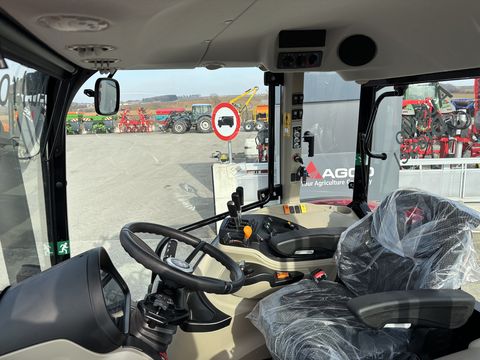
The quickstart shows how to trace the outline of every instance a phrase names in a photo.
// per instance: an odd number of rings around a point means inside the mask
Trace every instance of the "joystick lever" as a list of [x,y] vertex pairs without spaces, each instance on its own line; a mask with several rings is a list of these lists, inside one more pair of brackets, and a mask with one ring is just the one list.
[[230,217],[231,217],[234,219],[237,230],[238,229],[240,228],[239,224],[238,211],[236,206],[234,202],[232,201],[228,201],[227,204],[228,209]]
[[240,205],[243,206],[244,204],[244,191],[243,187],[240,186],[236,188],[236,192],[239,196],[240,200]]
[[231,197],[237,211],[238,215],[238,220],[241,225],[241,200],[240,195],[236,192],[235,192],[231,194]]

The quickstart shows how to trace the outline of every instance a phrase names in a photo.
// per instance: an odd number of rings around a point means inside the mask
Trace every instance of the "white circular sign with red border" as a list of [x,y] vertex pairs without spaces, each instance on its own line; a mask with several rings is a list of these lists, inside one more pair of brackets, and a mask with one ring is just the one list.
[[228,141],[232,140],[237,136],[240,129],[240,116],[238,111],[232,104],[228,103],[219,103],[214,109],[212,113],[212,125],[214,133],[216,134],[218,138],[224,141]]

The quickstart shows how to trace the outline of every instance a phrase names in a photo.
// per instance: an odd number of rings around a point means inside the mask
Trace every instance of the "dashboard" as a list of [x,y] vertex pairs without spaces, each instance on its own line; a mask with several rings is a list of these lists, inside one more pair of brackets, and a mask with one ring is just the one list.
[[7,289],[0,300],[0,329],[9,329],[0,335],[0,356],[24,348],[49,341],[61,339],[69,340],[91,351],[98,353],[110,352],[124,344],[129,330],[130,308],[130,295],[128,287],[113,265],[104,248],[96,248],[86,252],[23,281]]

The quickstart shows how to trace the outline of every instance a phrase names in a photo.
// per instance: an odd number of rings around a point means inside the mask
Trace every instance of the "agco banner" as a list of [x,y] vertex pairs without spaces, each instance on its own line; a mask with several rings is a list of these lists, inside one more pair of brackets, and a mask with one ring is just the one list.
[[[347,184],[354,181],[354,163],[355,153],[349,152],[347,153],[338,153],[320,154],[316,155],[312,158],[304,157],[307,171],[309,175],[305,184],[302,184],[301,195],[301,199],[330,198],[334,199],[347,197],[351,199],[352,191]],[[375,170],[372,166],[370,169],[370,184],[375,174]]]
[[[351,199],[353,192],[349,187],[349,183],[354,181],[354,163],[355,153],[351,152],[340,153],[318,154],[311,158],[304,156],[307,171],[309,175],[307,179],[306,184],[302,184],[301,191],[301,200],[324,199],[339,199],[346,198]],[[399,175],[399,169],[394,157],[393,153],[387,153],[389,158],[385,161],[372,159],[371,166],[369,172],[369,200],[375,200],[383,198],[384,196],[398,187]]]

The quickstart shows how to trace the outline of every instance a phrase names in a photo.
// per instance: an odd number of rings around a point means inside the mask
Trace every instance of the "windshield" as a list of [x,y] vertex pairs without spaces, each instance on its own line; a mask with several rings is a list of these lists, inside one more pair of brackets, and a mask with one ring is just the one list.
[[[258,191],[267,187],[268,159],[268,115],[267,88],[263,86],[263,73],[257,69],[223,69],[212,72],[204,69],[169,71],[119,71],[115,76],[122,88],[120,112],[114,117],[106,117],[95,115],[92,101],[80,90],[67,116],[67,161],[69,226],[73,256],[94,246],[103,246],[120,261],[116,264],[129,283],[147,283],[148,272],[131,260],[118,243],[118,233],[123,225],[132,221],[148,221],[178,228],[227,211],[227,203],[238,185],[244,187],[246,204],[258,201]],[[301,201],[342,203],[349,204],[353,193],[349,185],[353,181],[354,173],[360,87],[354,82],[346,82],[334,73],[306,73],[304,85],[304,130],[315,134],[314,157],[308,157],[306,145],[302,147],[302,156],[309,175],[301,188]],[[236,122],[233,115],[215,108],[220,105],[239,109],[240,123],[238,134],[230,141],[220,134],[233,133]],[[216,234],[216,225],[212,224],[191,232],[203,240],[212,241]],[[275,114],[277,129],[280,119],[279,94],[277,94]],[[159,239],[146,235],[147,241],[154,248]],[[141,296],[145,292],[142,288],[132,291]],[[95,79],[91,79],[84,88],[92,87]],[[275,175],[277,184],[279,167],[275,165]],[[218,113],[214,128],[211,118]],[[371,179],[375,179],[375,170],[372,166]],[[274,161],[279,164],[279,150]],[[392,111],[389,106],[380,113]],[[279,144],[279,131],[275,142]],[[232,159],[230,164],[229,146]]]
[[47,237],[45,207],[40,150],[47,108],[47,90],[48,76],[40,72],[7,59],[6,63],[8,67],[0,70],[0,206],[2,214],[0,218],[0,288],[21,280],[50,266],[50,251]]
[[[204,69],[195,70],[119,71],[114,75],[121,85],[121,106],[117,115],[106,117],[95,114],[92,100],[82,94],[84,89],[93,88],[94,77],[78,92],[67,117],[67,162],[69,231],[73,256],[96,246],[105,246],[116,266],[130,285],[134,299],[143,296],[150,274],[128,256],[119,243],[119,232],[124,224],[134,221],[146,221],[177,228],[211,217],[227,210],[227,203],[238,186],[244,187],[246,205],[258,200],[257,190],[267,187],[267,175],[268,169],[266,151],[268,143],[264,136],[259,136],[267,126],[266,119],[256,121],[252,115],[256,106],[267,104],[267,88],[263,86],[263,73],[258,69],[223,69],[212,72]],[[253,86],[258,86],[259,90],[238,123],[236,117],[226,110],[230,106],[243,106],[247,99],[243,98],[230,105],[230,101]],[[190,233],[204,240],[211,241],[215,238],[216,224],[211,224]],[[145,234],[144,239],[154,248],[160,239]],[[211,119],[214,112],[218,112],[215,130]],[[231,138],[231,153],[229,156],[229,141],[224,138]],[[214,110],[221,103],[223,110]]]
[[193,114],[198,116],[201,115],[205,114],[210,115],[212,112],[212,107],[210,104],[200,105],[201,104],[197,105],[196,104],[192,105],[192,110]]
[[417,84],[409,86],[406,91],[404,97],[406,99],[418,99],[435,98],[436,92],[436,86],[434,86],[439,84],[431,83],[425,83],[423,84]]

